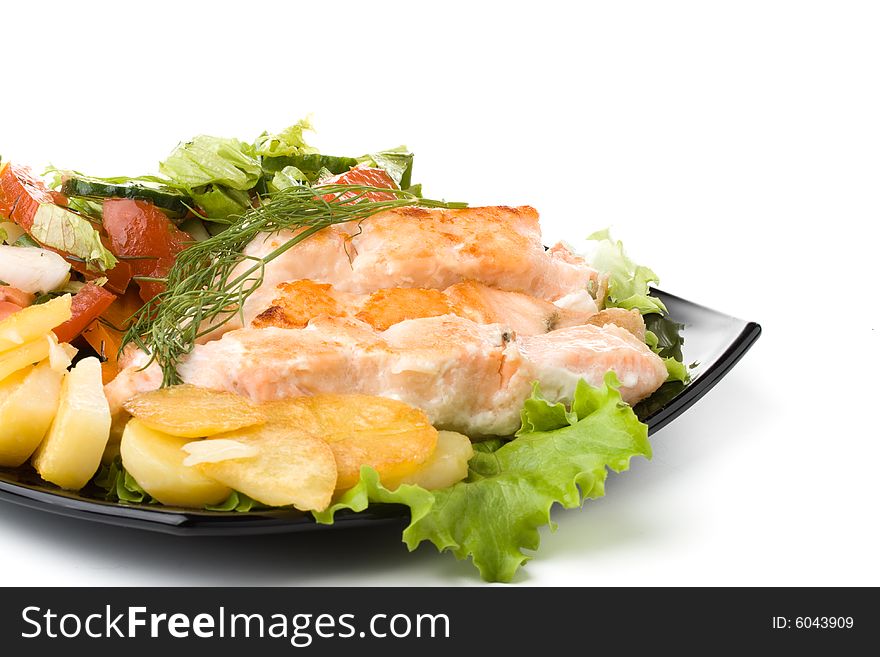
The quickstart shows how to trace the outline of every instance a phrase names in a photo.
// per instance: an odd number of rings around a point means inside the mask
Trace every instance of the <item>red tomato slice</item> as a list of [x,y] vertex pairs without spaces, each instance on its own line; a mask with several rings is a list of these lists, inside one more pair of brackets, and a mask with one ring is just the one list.
[[60,342],[69,342],[79,335],[89,324],[99,316],[116,300],[116,296],[98,285],[88,284],[73,296],[71,306],[71,319],[55,328],[54,332]]
[[0,214],[19,225],[26,231],[30,232],[34,217],[40,205],[55,202],[53,194],[44,183],[33,175],[29,167],[6,163],[0,170]]
[[[339,184],[344,185],[360,185],[391,189],[399,189],[386,171],[378,168],[354,167],[348,171],[321,181],[319,185]],[[399,197],[395,194],[383,192],[368,192],[361,197],[373,201],[393,200]],[[358,196],[358,192],[350,191],[339,194],[327,194],[322,197],[325,201],[332,202],[337,200],[344,201]]]
[[[107,278],[106,287],[111,291],[117,294],[124,294],[129,286],[133,273],[130,264],[126,261],[120,260],[114,268],[104,272],[96,272],[88,269],[85,263],[80,259],[71,257],[66,254],[45,246],[42,247],[54,251],[64,257],[74,270],[84,276],[87,281],[103,277]],[[112,252],[113,250],[109,239],[102,235],[101,240],[105,247]]]
[[[103,224],[110,240],[111,251],[120,258],[128,258],[127,263],[135,277],[163,278],[167,275],[177,256],[193,240],[190,236],[176,227],[163,212],[149,202],[129,199],[106,199],[103,204]],[[142,300],[147,301],[166,289],[164,283],[138,280]]]

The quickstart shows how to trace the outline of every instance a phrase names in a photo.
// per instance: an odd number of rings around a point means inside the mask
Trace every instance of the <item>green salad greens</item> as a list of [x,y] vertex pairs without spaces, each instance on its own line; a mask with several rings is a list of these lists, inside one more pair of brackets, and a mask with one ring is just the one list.
[[661,300],[650,295],[649,284],[659,282],[657,275],[647,267],[638,265],[626,255],[622,242],[612,240],[607,229],[593,234],[586,239],[596,242],[596,249],[590,261],[594,268],[609,275],[607,306],[628,309],[638,309],[642,314],[657,313],[665,313],[666,309]]
[[651,457],[646,425],[640,422],[630,406],[622,402],[615,375],[610,372],[601,388],[594,388],[580,381],[570,407],[545,401],[537,385],[522,411],[522,427],[513,440],[478,444],[475,456],[470,460],[468,478],[449,488],[430,492],[418,487],[405,485],[392,492],[383,488],[374,470],[363,467],[360,482],[327,510],[314,515],[319,523],[332,523],[335,513],[342,509],[363,510],[372,502],[405,504],[411,510],[411,521],[402,538],[411,551],[424,541],[431,541],[439,550],[450,550],[458,559],[471,558],[485,580],[510,582],[520,566],[531,557],[522,550],[534,551],[540,546],[539,527],[552,524],[550,514],[555,503],[564,508],[575,508],[586,500],[603,496],[607,471],[624,472],[634,456]]

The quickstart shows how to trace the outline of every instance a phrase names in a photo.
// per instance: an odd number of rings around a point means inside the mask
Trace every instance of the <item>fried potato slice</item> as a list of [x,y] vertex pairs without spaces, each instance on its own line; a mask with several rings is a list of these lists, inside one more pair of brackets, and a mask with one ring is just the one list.
[[258,407],[266,416],[269,424],[285,428],[295,428],[320,438],[324,430],[321,420],[312,408],[311,397],[301,396],[285,399],[263,402]]
[[211,504],[216,504],[227,498],[232,491],[229,487],[208,477],[195,469],[184,465],[184,460],[187,455],[182,449],[189,439],[169,435],[152,429],[137,419],[132,419],[127,424],[123,432],[120,448],[123,466],[144,490],[157,500],[167,505],[198,508]]
[[16,467],[21,465],[29,458],[39,445],[56,415],[60,399],[62,373],[52,368],[47,359],[39,364],[19,371],[0,382],[0,466]]
[[414,472],[396,481],[390,480],[383,480],[383,485],[390,490],[394,489],[401,484],[413,484],[429,490],[434,490],[449,487],[466,478],[468,471],[468,462],[473,456],[474,452],[472,444],[468,437],[460,433],[449,431],[439,431],[437,447],[429,459]]
[[325,394],[297,399],[296,404],[306,404],[315,416],[320,426],[321,436],[330,445],[336,460],[338,477],[336,485],[337,491],[349,488],[358,483],[361,465],[374,467],[382,480],[397,480],[413,472],[429,459],[437,444],[437,433],[424,412],[399,401],[375,396],[352,394]]
[[246,398],[236,394],[188,385],[179,385],[159,389],[136,395],[124,403],[125,410],[149,428],[174,436],[192,438],[203,437],[266,423],[266,416]]
[[[248,458],[229,459],[212,463],[199,463],[192,468],[268,506],[293,506],[301,510],[323,510],[328,506],[336,486],[337,475],[336,462],[333,452],[324,440],[302,429],[276,422],[270,422],[260,426],[254,426],[218,435],[216,439],[237,442],[257,449],[256,455]],[[205,442],[211,442],[214,438],[207,438]]]

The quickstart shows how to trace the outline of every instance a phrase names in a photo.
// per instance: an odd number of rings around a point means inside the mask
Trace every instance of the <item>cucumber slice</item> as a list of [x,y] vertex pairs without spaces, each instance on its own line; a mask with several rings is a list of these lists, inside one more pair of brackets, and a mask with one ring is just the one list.
[[359,163],[356,158],[316,154],[273,157],[263,157],[262,164],[264,171],[271,173],[279,172],[287,166],[295,167],[304,173],[310,180],[314,180],[321,169],[325,168],[335,174],[344,173]]
[[98,179],[79,176],[68,176],[63,179],[61,191],[66,196],[98,199],[109,198],[124,198],[148,201],[164,211],[174,218],[182,218],[188,211],[186,204],[192,202],[190,198],[178,190],[160,184],[141,182],[130,182],[112,183]]

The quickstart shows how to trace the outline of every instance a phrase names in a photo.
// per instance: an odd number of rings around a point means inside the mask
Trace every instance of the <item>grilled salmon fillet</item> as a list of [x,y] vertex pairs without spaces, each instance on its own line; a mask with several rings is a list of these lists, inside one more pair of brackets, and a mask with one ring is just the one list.
[[[466,280],[473,280],[499,289],[522,292],[541,299],[552,301],[588,289],[598,293],[606,278],[561,244],[546,251],[542,243],[537,211],[529,206],[516,207],[494,206],[456,209],[397,208],[377,213],[358,223],[345,223],[329,227],[304,240],[265,266],[263,287],[272,289],[280,283],[303,279],[332,284],[337,291],[369,294],[380,289],[403,287],[442,289]],[[262,258],[295,235],[289,231],[258,235],[244,250],[247,256]]]
[[[378,330],[384,330],[404,320],[453,314],[470,319],[481,324],[504,324],[519,335],[534,335],[560,328],[588,323],[597,312],[594,303],[590,310],[575,310],[559,307],[550,302],[521,293],[496,289],[474,281],[458,283],[443,290],[398,287],[379,290],[367,296],[338,291],[331,285],[307,280],[279,284],[269,306],[251,319],[246,314],[245,319],[254,327],[303,328],[313,319],[320,316],[353,317],[366,323]],[[619,323],[598,312],[604,318],[601,323]]]
[[[658,388],[667,377],[663,361],[630,332],[612,324],[574,326],[542,334],[520,337],[503,324],[480,324],[452,313],[439,316],[404,320],[381,332],[357,318],[318,316],[302,328],[248,328],[231,331],[218,340],[197,346],[178,368],[184,381],[198,386],[234,391],[259,401],[330,392],[372,394],[400,400],[424,410],[438,428],[455,430],[473,437],[511,434],[519,428],[522,403],[530,394],[532,382],[539,381],[549,400],[570,402],[578,380],[583,378],[593,385],[601,385],[606,371],[614,370],[622,384],[622,399],[633,404]],[[142,354],[106,388],[112,406],[118,406],[132,394],[157,387],[156,364],[136,372],[147,360]]]

